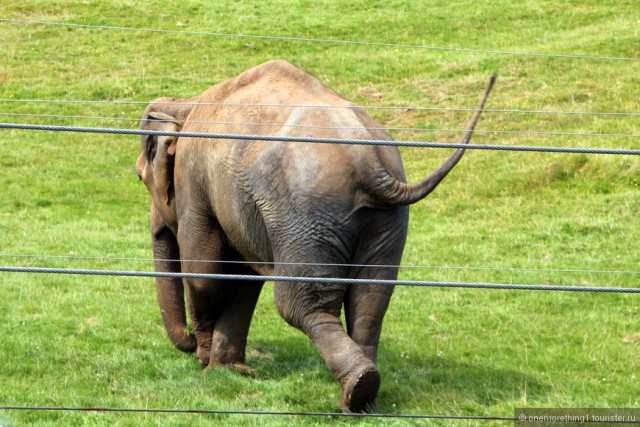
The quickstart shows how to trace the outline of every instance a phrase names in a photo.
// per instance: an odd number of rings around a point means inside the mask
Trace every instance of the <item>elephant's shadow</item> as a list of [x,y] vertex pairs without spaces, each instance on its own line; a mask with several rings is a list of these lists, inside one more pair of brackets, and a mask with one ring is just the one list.
[[[503,402],[517,401],[525,395],[529,398],[548,395],[551,385],[542,382],[516,368],[510,369],[497,367],[484,364],[478,365],[458,360],[453,355],[441,356],[435,354],[415,355],[407,356],[397,351],[397,347],[391,342],[381,344],[378,362],[382,376],[382,383],[378,398],[382,411],[391,413],[400,411],[402,407],[414,406],[419,400],[436,401],[442,399],[473,402],[484,405],[493,405]],[[326,382],[328,385],[335,384],[335,379],[330,373],[312,343],[302,336],[296,337],[261,339],[248,348],[248,364],[256,369],[258,377],[265,380],[282,381],[283,379],[311,374],[314,381]],[[407,389],[413,390],[410,394],[405,393]]]

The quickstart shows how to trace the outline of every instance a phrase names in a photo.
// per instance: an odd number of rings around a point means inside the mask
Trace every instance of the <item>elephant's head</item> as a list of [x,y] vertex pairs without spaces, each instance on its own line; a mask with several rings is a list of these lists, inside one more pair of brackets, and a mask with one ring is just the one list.
[[[136,164],[137,173],[146,186],[152,198],[152,202],[169,227],[175,232],[177,225],[174,191],[174,169],[176,148],[178,137],[170,136],[141,135],[142,148]],[[147,107],[141,120],[140,129],[144,130],[159,131],[179,132],[199,97],[188,99],[162,98],[153,102]]]
[[[156,271],[176,273],[181,272],[180,263],[170,261],[181,258],[175,235],[177,231],[177,223],[174,188],[174,171],[176,147],[179,139],[175,136],[165,136],[143,135],[141,151],[136,164],[137,173],[144,182],[152,198],[150,221],[150,227]],[[156,277],[158,299],[165,327],[171,341],[179,349],[186,352],[194,352],[197,347],[196,337],[188,332],[185,312],[184,291],[181,279]],[[180,132],[192,108],[199,98],[197,97],[186,100],[163,98],[156,100],[147,107],[142,118],[140,126],[141,130]]]

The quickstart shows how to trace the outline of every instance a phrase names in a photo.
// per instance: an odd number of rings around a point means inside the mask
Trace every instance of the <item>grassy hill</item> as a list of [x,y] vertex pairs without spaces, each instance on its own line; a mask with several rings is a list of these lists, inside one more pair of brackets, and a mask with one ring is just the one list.
[[[619,58],[640,58],[639,9],[635,1],[503,1],[304,1],[223,2],[25,1],[0,4],[0,18],[109,27],[54,26],[23,22],[0,22],[0,122],[135,128],[147,102],[161,96],[189,97],[268,59],[284,58],[307,70],[348,99],[370,107],[369,112],[399,140],[457,142],[471,113],[456,109],[474,108],[492,71],[500,78],[473,142],[487,144],[640,149],[640,61]],[[248,363],[258,371],[254,378],[223,369],[202,373],[193,356],[177,352],[164,335],[152,279],[0,273],[0,405],[337,412],[338,387],[309,340],[278,318],[268,285],[261,296],[249,339]],[[637,295],[409,288],[398,288],[386,319],[379,359],[383,382],[378,399],[384,413],[513,416],[513,407],[639,407],[640,302]],[[638,287],[640,227],[640,159],[629,156],[470,151],[430,198],[413,206],[401,279],[503,283]],[[0,129],[0,265],[135,270],[152,270],[148,225],[149,196],[135,174],[138,137]],[[319,417],[276,417],[33,411],[0,411],[1,425],[241,425],[400,424],[399,420],[360,420]],[[410,182],[425,176],[448,154],[446,150],[402,149]],[[167,31],[131,31],[122,28],[143,28]],[[470,420],[467,425],[501,424]],[[374,44],[335,43],[331,39]],[[432,425],[455,425],[442,419]]]

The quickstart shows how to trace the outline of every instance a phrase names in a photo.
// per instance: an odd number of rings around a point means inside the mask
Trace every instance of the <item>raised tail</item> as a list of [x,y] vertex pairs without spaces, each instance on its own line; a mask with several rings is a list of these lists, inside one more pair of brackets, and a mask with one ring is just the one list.
[[[446,176],[456,165],[465,152],[465,148],[459,148],[437,169],[422,181],[416,184],[407,184],[393,177],[387,171],[378,171],[377,175],[381,185],[375,185],[368,189],[367,194],[378,204],[390,206],[399,206],[412,204],[422,199],[432,192]],[[484,108],[485,104],[497,78],[495,72],[491,77],[480,103],[469,123],[463,137],[461,144],[469,144],[474,130]]]

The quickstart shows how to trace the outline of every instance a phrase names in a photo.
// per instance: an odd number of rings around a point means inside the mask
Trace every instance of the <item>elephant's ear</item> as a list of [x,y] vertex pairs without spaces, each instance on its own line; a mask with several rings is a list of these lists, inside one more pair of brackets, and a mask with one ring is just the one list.
[[[154,185],[158,194],[162,199],[164,203],[168,205],[173,197],[173,177],[177,139],[177,136],[161,136],[151,135],[146,138],[145,147],[145,151],[148,163],[152,166],[152,170]],[[177,122],[176,118],[160,112],[150,112],[147,117],[147,123],[144,127],[151,130],[173,132],[179,132],[181,127]]]

